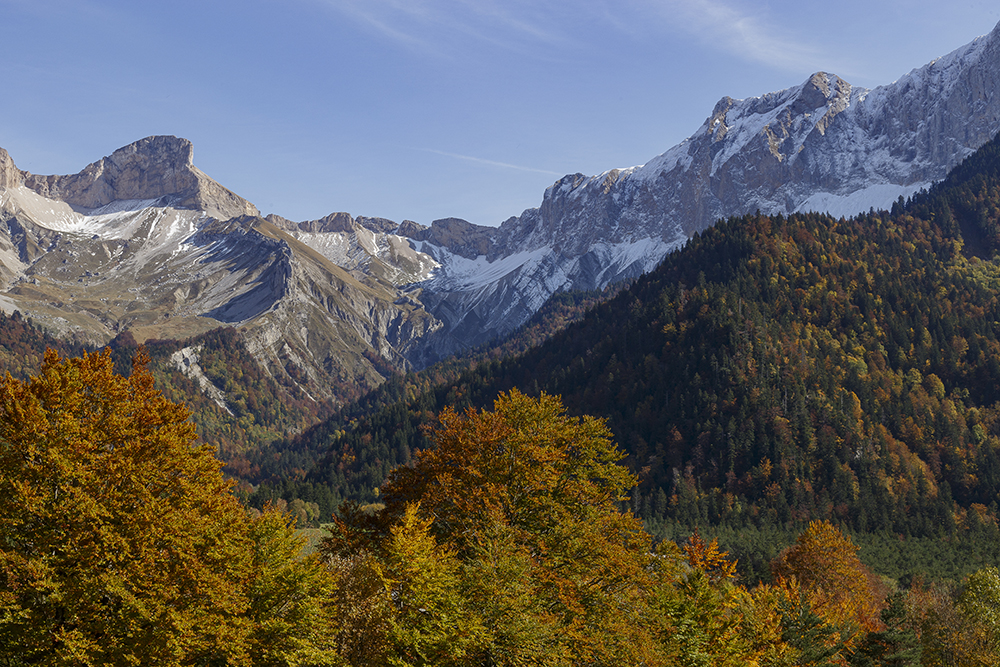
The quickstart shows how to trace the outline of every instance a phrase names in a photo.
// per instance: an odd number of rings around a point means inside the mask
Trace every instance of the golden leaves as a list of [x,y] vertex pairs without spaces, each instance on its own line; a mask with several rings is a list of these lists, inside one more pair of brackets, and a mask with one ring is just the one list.
[[[261,617],[260,602],[266,598],[300,610],[332,591],[323,581],[330,576],[313,561],[295,561],[299,546],[279,516],[269,513],[253,522],[232,495],[211,447],[195,445],[195,431],[186,409],[165,399],[155,388],[144,352],[135,357],[131,378],[115,375],[109,351],[66,360],[49,350],[39,376],[23,383],[8,376],[0,385],[0,658],[46,663],[105,664],[216,661],[244,664],[251,654],[290,655],[291,646],[316,648],[301,622],[277,626]],[[322,615],[316,611],[307,614],[311,628]]]

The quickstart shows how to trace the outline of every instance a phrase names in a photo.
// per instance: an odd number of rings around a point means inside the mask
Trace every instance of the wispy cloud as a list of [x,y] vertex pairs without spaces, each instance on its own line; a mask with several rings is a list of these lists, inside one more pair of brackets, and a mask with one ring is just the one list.
[[542,169],[511,164],[482,158],[458,154],[432,149],[419,149],[426,152],[461,160],[497,167],[527,172],[538,173],[560,177],[566,174]]
[[528,52],[540,58],[568,57],[613,44],[625,49],[631,37],[660,39],[673,35],[696,40],[706,47],[725,52],[743,60],[791,70],[832,67],[831,56],[809,41],[781,27],[781,22],[770,18],[767,4],[746,0],[590,0],[584,3],[564,0],[350,0],[312,0],[321,3],[397,43],[425,53],[446,54],[476,44],[491,44],[511,51]]
[[658,16],[657,22],[671,30],[685,33],[711,47],[731,54],[741,59],[789,70],[832,67],[831,58],[814,44],[794,36],[783,30],[767,18],[767,10],[759,4],[749,5],[731,0],[638,0],[633,3]]
[[457,39],[493,44],[507,49],[521,51],[532,46],[566,45],[572,42],[560,27],[557,16],[564,16],[563,12],[554,12],[549,4],[522,0],[318,0],[323,4],[336,10],[386,37],[404,46],[426,52],[444,52]]

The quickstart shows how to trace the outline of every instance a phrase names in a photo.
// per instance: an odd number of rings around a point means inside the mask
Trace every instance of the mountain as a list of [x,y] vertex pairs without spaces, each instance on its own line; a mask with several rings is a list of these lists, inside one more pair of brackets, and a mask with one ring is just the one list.
[[500,391],[559,394],[571,413],[604,417],[640,481],[631,504],[651,530],[710,525],[740,529],[788,528],[813,519],[828,519],[860,532],[929,537],[995,535],[1000,476],[1000,136],[969,157],[943,181],[904,205],[845,219],[817,213],[753,214],[732,218],[701,232],[654,270],[546,342],[520,355],[485,364],[453,381],[417,394],[400,392],[399,400],[322,424],[281,447],[303,459],[308,453],[319,462],[307,476],[262,487],[261,501],[272,494],[319,503],[325,514],[343,499],[374,503],[387,472],[430,444],[423,429],[442,408],[489,407]]
[[120,149],[71,176],[41,176],[23,172],[0,148],[0,308],[21,311],[52,333],[99,345],[128,330],[137,339],[186,339],[222,326],[238,327],[243,345],[280,385],[295,384],[317,401],[343,402],[382,382],[393,371],[425,367],[451,354],[512,333],[558,291],[591,291],[648,272],[695,234],[721,219],[757,211],[770,214],[817,209],[840,215],[888,205],[929,185],[1000,130],[1000,28],[891,84],[870,91],[856,88],[833,74],[818,73],[794,88],[742,101],[723,97],[695,135],[640,167],[614,169],[596,176],[567,175],[546,190],[541,205],[492,228],[449,217],[429,225],[334,213],[319,220],[293,222],[274,214],[262,218],[256,207],[196,169],[188,140],[153,136]]
[[547,189],[541,205],[503,223],[497,231],[479,227],[469,231],[490,241],[475,259],[440,243],[424,242],[420,247],[445,267],[423,286],[423,301],[444,324],[437,348],[447,351],[512,331],[553,292],[566,289],[590,290],[652,270],[666,254],[718,220],[758,211],[769,214],[816,210],[839,216],[888,207],[900,196],[907,197],[933,183],[1000,131],[1000,24],[993,32],[874,91],[855,87],[836,75],[819,72],[795,88],[744,100],[722,98],[697,132],[685,141],[639,167],[611,170],[595,176],[568,175]]
[[[381,381],[383,374],[367,356],[384,361],[385,367],[404,367],[406,349],[436,325],[434,318],[390,281],[411,282],[423,276],[431,265],[396,236],[389,240],[348,218],[333,216],[320,224],[296,226],[277,218],[263,220],[255,207],[194,168],[191,142],[173,137],[150,137],[121,149],[72,176],[38,176],[18,170],[6,152],[0,153],[0,268],[3,290],[0,302],[7,310],[19,310],[54,333],[101,345],[127,329],[139,340],[189,337],[225,325],[240,325],[245,345],[273,377],[299,383],[317,400],[348,397]],[[374,255],[382,254],[397,261],[391,266]],[[299,239],[311,240],[321,253]]]

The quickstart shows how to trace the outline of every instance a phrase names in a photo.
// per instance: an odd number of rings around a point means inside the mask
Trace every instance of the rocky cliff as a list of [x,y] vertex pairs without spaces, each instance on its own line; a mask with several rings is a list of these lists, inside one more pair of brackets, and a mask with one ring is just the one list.
[[640,167],[611,170],[595,176],[567,175],[546,190],[541,205],[503,223],[498,231],[483,227],[461,230],[468,243],[450,236],[447,244],[423,233],[407,233],[444,268],[422,286],[424,303],[445,325],[430,345],[425,362],[446,351],[479,343],[517,328],[552,292],[569,289],[593,289],[649,271],[670,251],[719,219],[751,212],[777,213],[816,210],[843,216],[886,206],[944,177],[949,170],[1000,131],[1000,25],[993,32],[874,91],[855,87],[834,74],[819,72],[794,88],[743,100],[722,97],[697,133]]

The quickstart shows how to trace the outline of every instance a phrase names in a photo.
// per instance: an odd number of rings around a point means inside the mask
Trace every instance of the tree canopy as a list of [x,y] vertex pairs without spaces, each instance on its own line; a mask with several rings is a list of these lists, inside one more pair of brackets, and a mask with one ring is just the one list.
[[[635,517],[618,510],[635,478],[617,463],[622,456],[600,419],[568,417],[558,398],[544,395],[534,400],[515,390],[496,399],[492,411],[468,410],[463,416],[446,409],[440,416],[440,426],[430,434],[435,446],[417,454],[412,467],[397,468],[382,489],[385,507],[373,516],[349,508],[339,525],[339,534],[326,543],[328,553],[362,548],[385,554],[388,578],[404,586],[394,597],[402,614],[412,607],[426,610],[413,618],[428,624],[448,598],[440,591],[450,586],[464,606],[461,614],[452,609],[448,618],[465,618],[461,636],[470,642],[465,652],[493,664],[522,664],[540,656],[560,656],[568,662],[623,664],[641,660],[649,640],[641,599],[652,582],[650,540]],[[397,659],[418,654],[419,641],[397,644]],[[437,581],[422,598],[411,588],[428,579]],[[424,562],[425,574],[413,571]]]
[[115,375],[109,351],[66,360],[49,350],[40,375],[25,382],[7,376],[0,384],[0,659],[9,664],[242,664],[265,656],[273,664],[322,649],[311,634],[324,623],[321,599],[332,592],[328,575],[315,559],[294,560],[299,548],[284,519],[271,512],[253,520],[231,494],[210,445],[195,445],[195,430],[186,409],[165,399],[154,387],[143,351],[136,356],[130,378]]
[[959,588],[926,587],[919,582],[889,599],[858,559],[853,543],[830,522],[815,522],[771,564],[776,580],[747,588],[737,578],[735,561],[695,532],[683,547],[666,540],[655,547],[636,517],[623,509],[635,478],[618,463],[622,456],[601,419],[569,416],[557,397],[502,393],[489,410],[444,411],[429,435],[435,447],[415,453],[412,466],[397,469],[382,487],[383,506],[347,506],[320,555],[302,556],[290,516],[271,510],[254,516],[234,499],[209,446],[197,445],[187,411],[157,393],[141,353],[129,378],[115,375],[109,352],[65,360],[50,351],[39,376],[23,382],[7,376],[0,384],[0,665],[342,665],[540,666],[589,665],[911,665],[994,664],[997,648],[998,571],[984,567]]

